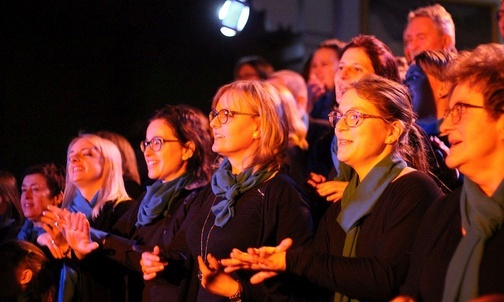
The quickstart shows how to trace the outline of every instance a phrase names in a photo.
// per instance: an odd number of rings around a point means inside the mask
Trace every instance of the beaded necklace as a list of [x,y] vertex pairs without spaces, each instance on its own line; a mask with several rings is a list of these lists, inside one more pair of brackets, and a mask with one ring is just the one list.
[[[200,239],[200,253],[201,257],[203,257],[205,264],[208,264],[207,260],[208,248],[209,240],[212,232],[215,226],[215,223],[213,223],[208,232],[206,238],[205,242],[205,246],[203,246],[204,238],[204,232],[206,228],[210,215],[212,211],[212,207],[213,207],[216,201],[217,196],[216,195],[209,210],[201,230]],[[202,275],[201,271],[200,270],[198,273],[198,277],[201,281]]]

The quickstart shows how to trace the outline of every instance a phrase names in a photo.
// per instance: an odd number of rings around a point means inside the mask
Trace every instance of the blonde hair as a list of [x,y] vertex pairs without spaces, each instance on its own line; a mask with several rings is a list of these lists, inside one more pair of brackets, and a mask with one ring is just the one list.
[[270,82],[277,90],[279,96],[280,104],[282,107],[288,128],[288,132],[289,144],[293,145],[298,146],[303,150],[308,150],[308,143],[306,139],[307,133],[307,128],[299,116],[296,107],[296,103],[294,98],[292,94],[287,87],[276,82]]
[[251,146],[251,165],[245,168],[257,167],[258,169],[279,170],[283,160],[288,141],[288,128],[281,105],[280,107],[281,102],[275,88],[269,83],[261,81],[238,81],[222,86],[213,98],[212,106],[213,110],[221,99],[227,99],[232,103],[236,104],[239,110],[247,109],[248,112],[257,114],[260,124],[261,135],[257,138]]
[[138,184],[140,184],[140,177],[138,169],[137,161],[134,150],[132,146],[128,140],[123,136],[115,132],[107,131],[102,130],[95,133],[97,135],[101,137],[109,140],[113,142],[118,148],[120,152],[122,160],[122,164],[123,174],[126,178],[132,180]]
[[[123,201],[130,199],[126,191],[122,175],[122,162],[120,153],[118,148],[112,141],[105,139],[93,134],[81,134],[72,140],[68,147],[67,154],[68,154],[72,146],[79,140],[83,139],[88,140],[103,157],[103,172],[104,178],[98,193],[97,202],[93,208],[92,217],[95,218],[99,213],[106,202],[113,202],[114,206]],[[72,204],[73,201],[78,189],[75,185],[69,178],[68,168],[69,160],[67,160],[67,166],[66,185],[63,200],[63,207],[65,208]]]

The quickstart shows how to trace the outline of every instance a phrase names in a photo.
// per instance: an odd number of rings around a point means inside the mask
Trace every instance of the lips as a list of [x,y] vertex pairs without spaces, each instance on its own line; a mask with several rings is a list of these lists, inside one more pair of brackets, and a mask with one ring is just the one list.
[[353,142],[352,140],[342,139],[338,139],[338,145],[345,145],[349,144]]
[[74,166],[72,170],[73,173],[77,173],[85,170],[84,169],[84,168],[80,166]]

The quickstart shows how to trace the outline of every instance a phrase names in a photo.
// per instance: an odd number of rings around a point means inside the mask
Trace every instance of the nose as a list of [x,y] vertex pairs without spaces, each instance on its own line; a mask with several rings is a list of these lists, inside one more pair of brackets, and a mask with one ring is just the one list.
[[450,132],[453,127],[452,119],[450,114],[449,113],[447,117],[443,119],[443,121],[440,126],[440,131],[441,135],[446,135]]
[[26,191],[22,193],[22,200],[27,200],[32,198],[32,190],[28,188],[25,190]]
[[336,124],[335,127],[335,135],[336,133],[336,132],[340,132],[345,130],[349,128],[348,127],[344,121],[344,117],[340,119],[339,119]]
[[220,122],[218,120],[218,116],[213,117],[210,121],[210,127],[213,128],[217,128],[220,124]]
[[69,156],[69,162],[74,163],[72,162],[77,162],[81,159],[76,155],[73,155]]

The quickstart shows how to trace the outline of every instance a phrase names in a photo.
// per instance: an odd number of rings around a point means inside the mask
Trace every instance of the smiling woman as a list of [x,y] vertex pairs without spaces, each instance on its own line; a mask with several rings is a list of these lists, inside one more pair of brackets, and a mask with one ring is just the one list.
[[504,45],[486,44],[479,46],[471,52],[463,51],[449,64],[446,73],[447,78],[453,85],[449,106],[439,130],[446,134],[451,145],[446,161],[447,167],[459,169],[464,176],[463,186],[432,205],[418,229],[418,234],[412,254],[412,262],[407,281],[401,290],[404,295],[395,301],[408,301],[408,296],[418,301],[465,301],[491,294],[500,294],[500,301],[504,292],[504,263],[501,256],[504,250],[504,174],[504,93]]
[[355,172],[344,192],[341,202],[331,204],[320,221],[315,237],[311,245],[289,249],[294,240],[285,240],[275,248],[267,247],[247,249],[253,256],[234,250],[231,259],[222,260],[222,264],[230,266],[229,271],[244,267],[270,271],[266,273],[262,272],[251,278],[251,282],[256,283],[272,276],[271,271],[287,271],[307,278],[321,288],[318,292],[322,301],[346,301],[350,299],[387,301],[394,296],[405,277],[409,263],[408,257],[417,226],[422,216],[431,203],[442,194],[433,180],[426,174],[407,166],[404,155],[411,152],[409,140],[414,122],[414,115],[406,87],[393,81],[374,75],[368,75],[357,82],[350,84],[341,98],[338,112],[334,113],[335,129],[338,145],[337,159],[353,168]]
[[26,220],[17,238],[28,241],[32,243],[36,243],[37,237],[44,232],[41,220],[43,211],[46,210],[48,205],[58,206],[61,204],[65,187],[65,168],[59,167],[53,163],[46,163],[28,167],[23,174],[23,181],[21,187],[21,204]]

